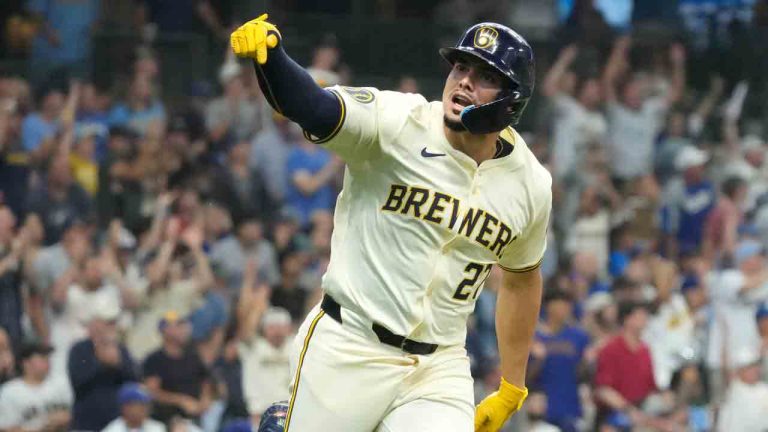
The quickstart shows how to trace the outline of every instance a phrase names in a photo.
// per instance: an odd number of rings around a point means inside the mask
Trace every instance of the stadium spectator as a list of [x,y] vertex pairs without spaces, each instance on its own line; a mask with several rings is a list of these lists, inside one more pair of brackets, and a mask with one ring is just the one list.
[[22,267],[27,245],[27,235],[21,232],[16,235],[16,218],[8,207],[0,205],[0,328],[4,329],[14,348],[18,348],[22,338],[22,318],[24,311],[24,301],[22,289]]
[[105,277],[104,261],[101,255],[90,254],[79,265],[71,269],[61,278],[54,285],[51,292],[51,307],[58,312],[51,323],[51,336],[52,343],[56,350],[55,355],[55,369],[65,364],[66,354],[74,343],[85,337],[87,333],[86,325],[92,312],[93,305],[105,305],[109,308],[120,311],[122,307],[124,295],[130,295],[121,280]]
[[544,319],[537,330],[531,352],[531,358],[528,368],[528,379],[532,388],[535,388],[542,392],[548,402],[545,417],[546,421],[556,426],[564,432],[577,431],[583,414],[578,387],[584,376],[586,370],[583,357],[589,342],[589,336],[585,331],[572,324],[572,298],[564,292],[554,290],[547,293],[543,301]]
[[34,112],[27,115],[23,120],[21,132],[21,138],[24,151],[36,156],[35,153],[39,153],[44,141],[53,139],[58,130],[58,124],[60,116],[64,107],[65,97],[62,91],[54,87],[49,87],[42,91],[38,103],[39,112]]
[[410,75],[403,75],[399,80],[396,91],[403,93],[407,93],[420,94],[420,89],[418,81],[416,78]]
[[149,285],[145,296],[136,310],[134,323],[128,330],[126,342],[134,356],[140,359],[161,347],[162,340],[157,331],[157,324],[168,310],[176,310],[180,315],[187,316],[203,303],[205,293],[213,286],[214,280],[208,259],[203,250],[204,233],[200,225],[189,226],[183,232],[180,218],[174,217],[170,219],[158,218],[153,229],[158,237],[162,237],[157,248],[153,250],[152,257],[146,266],[147,277]]
[[303,246],[295,245],[290,247],[282,253],[280,260],[280,266],[281,270],[279,283],[273,286],[271,291],[270,304],[276,307],[280,307],[288,311],[295,322],[300,322],[312,306],[311,302],[310,291],[313,287],[308,285],[304,266],[305,266],[308,256],[307,252]]
[[527,399],[527,407],[526,411],[529,424],[526,430],[530,432],[559,432],[564,430],[550,423],[545,420],[549,409],[548,400],[546,394],[542,392],[531,392]]
[[741,241],[737,246],[734,253],[735,268],[713,272],[709,283],[713,317],[710,321],[706,360],[706,364],[710,373],[710,380],[714,401],[719,401],[725,389],[724,380],[729,368],[729,356],[759,347],[760,339],[755,319],[755,315],[759,304],[768,298],[768,276],[763,245],[753,240],[746,239]]
[[662,200],[662,230],[665,234],[666,245],[663,249],[667,256],[675,257],[679,254],[688,255],[698,250],[703,239],[705,225],[707,217],[714,207],[717,199],[714,185],[709,181],[705,175],[704,167],[709,159],[708,153],[693,146],[686,146],[680,150],[675,159],[675,166],[680,175],[670,180],[665,187]]
[[75,399],[70,430],[97,431],[101,430],[120,414],[117,402],[117,393],[124,383],[136,380],[137,376],[134,362],[126,348],[118,339],[117,322],[120,311],[111,303],[94,302],[91,306],[91,315],[88,322],[88,337],[74,345],[70,350],[67,367],[69,380],[75,395]]
[[[692,356],[701,354],[703,347],[697,339],[697,330],[702,324],[703,309],[707,303],[707,297],[706,290],[699,278],[694,275],[688,275],[683,279],[680,289],[680,294],[659,290],[658,307],[655,313],[651,317],[642,339],[648,344],[651,352],[656,385],[661,389],[668,389],[673,375]],[[677,272],[672,273],[676,280]]]
[[69,384],[63,376],[51,376],[49,358],[52,348],[45,345],[34,344],[23,347],[20,353],[20,361],[22,368],[22,376],[7,382],[0,387],[0,429],[11,431],[62,431],[69,430],[73,397]]
[[263,174],[266,188],[272,200],[276,202],[282,202],[286,193],[288,186],[287,161],[293,147],[297,145],[303,138],[300,126],[277,113],[273,113],[273,126],[266,127],[254,137],[249,158],[249,164],[251,168]]
[[220,356],[213,365],[213,374],[217,382],[217,391],[225,406],[220,420],[220,425],[225,425],[232,421],[250,418],[244,393],[243,364],[240,358],[239,338],[238,333],[239,319],[236,314],[232,314],[236,317],[229,322]]
[[330,214],[334,204],[332,182],[343,165],[343,161],[325,149],[306,140],[302,140],[288,155],[286,171],[289,181],[285,197],[285,205],[292,211],[296,212],[303,227],[307,227],[311,223],[315,213]]
[[45,228],[45,245],[53,245],[60,240],[67,224],[71,221],[77,219],[84,220],[91,217],[92,205],[91,200],[86,192],[73,180],[68,158],[64,155],[54,156],[49,165],[46,182],[29,192],[27,199],[27,210],[40,216]]
[[264,236],[264,224],[258,219],[251,216],[247,216],[240,220],[236,227],[236,235],[228,235],[215,242],[211,248],[211,263],[217,269],[217,273],[223,278],[231,294],[237,293],[243,281],[243,272],[247,265],[249,259],[255,259],[258,265],[260,277],[269,284],[276,284],[280,279],[277,254],[273,246]]
[[102,89],[92,82],[84,82],[81,87],[79,102],[77,109],[76,118],[75,129],[78,136],[91,136],[95,141],[95,157],[100,162],[105,159],[107,150],[107,143],[110,135],[109,124],[109,106],[111,102],[110,96]]
[[672,427],[668,420],[653,417],[642,411],[641,404],[656,391],[650,351],[641,338],[642,333],[646,326],[648,318],[647,306],[637,302],[626,302],[619,305],[619,321],[621,325],[621,331],[604,345],[598,355],[595,376],[595,394],[598,404],[598,424],[610,417],[611,413],[617,412],[627,414],[635,426],[666,428]]
[[196,421],[208,408],[211,402],[213,388],[209,371],[197,353],[189,345],[191,326],[188,320],[175,311],[167,311],[160,321],[158,326],[163,338],[163,347],[147,356],[143,366],[143,381],[154,400],[153,418],[167,424],[176,416]]
[[163,424],[149,417],[151,405],[151,396],[137,383],[130,382],[122,385],[117,394],[117,400],[120,407],[120,416],[115,419],[106,426],[102,432],[129,432],[138,430],[146,432],[165,432],[167,428]]
[[737,351],[733,352],[733,368],[735,372],[725,396],[718,420],[717,429],[723,431],[756,431],[768,428],[768,419],[765,415],[765,410],[768,405],[768,383],[760,380],[760,355],[756,347],[744,346]]
[[100,2],[96,0],[88,0],[75,3],[53,1],[33,0],[28,3],[28,10],[39,20],[41,30],[33,42],[30,60],[30,75],[35,83],[39,83],[55,73],[84,78],[90,76],[92,39],[91,35],[94,30],[100,14]]
[[243,72],[242,68],[236,61],[233,54],[228,49],[228,59],[223,65],[219,73],[219,80],[223,88],[223,96],[210,101],[206,109],[205,119],[206,127],[209,132],[211,141],[216,147],[224,149],[242,141],[251,139],[262,128],[261,121],[261,113],[262,105],[260,100],[252,100],[249,95],[241,76]]
[[741,177],[731,177],[722,182],[721,191],[716,205],[708,215],[705,223],[702,249],[706,260],[730,260],[734,252],[738,238],[738,229],[743,224],[745,203],[747,196],[747,183]]
[[321,87],[328,87],[341,84],[341,76],[335,71],[339,63],[340,55],[340,51],[336,45],[335,37],[330,36],[326,36],[325,40],[315,48],[312,57],[311,65],[306,70]]
[[[587,153],[589,144],[594,143],[604,145],[607,128],[605,117],[600,110],[602,101],[600,82],[597,78],[588,76],[577,76],[569,69],[579,53],[579,48],[575,45],[569,45],[560,52],[556,61],[547,73],[543,83],[543,94],[550,99],[554,107],[552,135],[552,158],[553,172],[556,178],[573,177],[574,170],[579,171],[583,165],[582,159]],[[566,79],[575,80],[573,96],[564,88]]]
[[2,327],[0,327],[0,386],[16,376],[16,358],[14,354],[13,340],[10,337],[7,331]]
[[266,286],[256,286],[255,268],[250,268],[243,284],[238,307],[238,317],[239,325],[238,334],[240,341],[239,350],[241,362],[243,366],[243,390],[249,413],[256,424],[264,411],[275,401],[284,400],[289,397],[288,389],[291,381],[290,371],[288,367],[291,345],[291,317],[285,309],[270,307],[268,302],[269,290]]
[[249,217],[256,217],[263,221],[270,220],[274,207],[268,195],[263,175],[248,166],[248,158],[249,144],[245,141],[240,141],[232,144],[227,153],[226,165],[213,174],[212,199],[229,210],[236,225],[244,219]]
[[31,322],[38,337],[45,341],[50,339],[50,330],[47,315],[51,313],[52,294],[54,286],[58,283],[63,284],[71,277],[69,273],[79,266],[90,251],[86,228],[80,221],[70,220],[64,228],[61,241],[51,246],[43,248],[30,263],[28,278],[30,283],[29,302],[29,313]]
[[144,76],[138,75],[133,78],[125,101],[115,104],[109,114],[109,121],[111,125],[125,127],[142,136],[149,134],[155,136],[161,133],[165,126],[166,116],[165,108],[162,102],[155,94],[152,82]]
[[[662,96],[651,96],[648,79],[634,71],[629,70],[629,52],[631,41],[628,37],[621,37],[615,44],[603,74],[603,90],[607,103],[608,127],[611,166],[614,178],[621,183],[652,172],[655,140],[663,125],[663,118],[670,106],[679,100],[683,95],[685,84],[685,48],[679,44],[672,45],[669,52],[672,67],[671,84],[666,94]],[[626,80],[620,88],[616,86],[622,77]]]

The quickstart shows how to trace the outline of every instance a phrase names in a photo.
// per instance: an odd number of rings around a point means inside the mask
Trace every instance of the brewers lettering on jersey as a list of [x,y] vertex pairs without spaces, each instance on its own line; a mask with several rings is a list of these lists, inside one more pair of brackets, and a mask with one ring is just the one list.
[[[241,26],[230,37],[236,55],[253,59],[260,87],[272,108],[304,127],[305,137],[339,155],[346,163],[343,186],[336,205],[330,263],[322,281],[323,297],[300,328],[292,350],[293,383],[283,430],[301,432],[325,430],[352,432],[482,432],[499,430],[527,397],[524,379],[530,345],[539,309],[542,284],[538,267],[544,254],[551,203],[551,178],[514,129],[533,90],[534,63],[532,49],[522,37],[504,25],[483,22],[468,29],[456,45],[439,51],[451,66],[441,101],[430,102],[420,95],[340,86],[322,89],[283,51],[280,31],[264,15]],[[501,269],[496,321],[502,378],[497,391],[475,407],[469,361],[464,347],[467,320],[494,264]]]

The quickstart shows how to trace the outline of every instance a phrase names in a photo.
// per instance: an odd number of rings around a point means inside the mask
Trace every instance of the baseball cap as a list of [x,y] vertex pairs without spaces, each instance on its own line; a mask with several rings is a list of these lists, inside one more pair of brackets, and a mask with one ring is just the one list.
[[700,284],[700,280],[697,275],[689,274],[684,276],[681,286],[681,293],[685,294],[686,293],[694,289],[698,288]]
[[159,330],[162,330],[170,324],[174,324],[182,322],[187,322],[188,318],[185,316],[183,316],[174,310],[170,310],[165,312],[159,322],[158,326]]
[[734,260],[737,266],[742,263],[746,260],[755,256],[763,253],[763,247],[761,243],[755,240],[750,239],[746,239],[738,243],[734,252]]
[[84,322],[89,322],[97,319],[107,321],[113,321],[117,320],[121,312],[119,304],[112,299],[102,297],[98,297],[93,302],[89,311],[85,316]]
[[120,387],[117,398],[120,406],[131,403],[140,403],[147,404],[151,402],[151,398],[147,391],[144,390],[141,385],[135,382],[129,382]]
[[584,307],[586,311],[591,313],[600,311],[614,302],[613,295],[607,292],[601,291],[590,295],[585,302]]
[[264,327],[274,325],[290,325],[292,321],[289,313],[286,309],[279,307],[270,307],[265,313],[262,319],[262,324]]
[[746,367],[751,366],[759,362],[761,357],[758,348],[755,346],[750,345],[746,345],[739,348],[734,352],[733,357],[731,363],[733,369],[738,369]]
[[45,344],[39,343],[29,343],[31,344],[24,345],[19,352],[19,356],[21,360],[24,360],[31,357],[35,355],[48,355],[53,352],[54,349],[50,346]]
[[691,167],[703,165],[709,160],[709,153],[692,145],[685,145],[678,153],[675,159],[675,168],[680,171],[683,171]]
[[240,65],[237,61],[226,61],[221,67],[219,71],[219,82],[223,85],[227,83],[234,78],[240,75],[242,71],[242,67]]

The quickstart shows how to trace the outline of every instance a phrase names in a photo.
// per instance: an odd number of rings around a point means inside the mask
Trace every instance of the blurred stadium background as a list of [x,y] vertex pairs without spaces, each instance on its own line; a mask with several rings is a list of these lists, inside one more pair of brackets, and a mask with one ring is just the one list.
[[[325,85],[373,86],[439,98],[447,70],[436,50],[452,44],[467,26],[485,19],[510,25],[532,42],[537,58],[537,90],[518,129],[554,177],[554,208],[547,255],[542,268],[546,279],[544,304],[529,366],[530,399],[506,428],[510,431],[763,431],[768,429],[768,262],[768,192],[766,80],[768,73],[768,0],[4,0],[0,6],[0,425],[2,431],[128,430],[152,416],[147,430],[249,430],[270,402],[288,398],[288,350],[293,332],[319,296],[320,279],[328,262],[333,207],[344,163],[304,140],[296,126],[272,114],[255,83],[251,65],[235,61],[227,51],[231,28],[266,11],[282,33],[287,51]],[[480,295],[467,340],[478,400],[495,389],[499,376],[493,319],[498,268]]]

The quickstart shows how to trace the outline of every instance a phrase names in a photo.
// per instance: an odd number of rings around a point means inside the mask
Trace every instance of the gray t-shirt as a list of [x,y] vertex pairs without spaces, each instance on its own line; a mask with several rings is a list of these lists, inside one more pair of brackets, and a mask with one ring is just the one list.
[[266,188],[271,198],[276,201],[281,201],[284,197],[288,182],[286,168],[288,156],[293,146],[276,128],[272,127],[257,134],[252,143],[251,151],[249,159],[249,166],[260,173],[265,183]]
[[655,140],[664,123],[663,118],[668,108],[668,104],[665,98],[661,97],[648,98],[639,110],[632,110],[619,103],[608,103],[607,109],[609,140],[609,153],[613,175],[622,179],[630,179],[647,174],[652,172]]
[[258,263],[258,271],[259,277],[270,285],[276,284],[280,278],[276,252],[268,241],[261,241],[251,249],[244,249],[237,237],[230,235],[214,243],[211,249],[210,259],[217,275],[223,278],[231,292],[238,292],[242,283],[243,270],[246,265],[249,256],[254,256]]
[[60,277],[70,268],[71,264],[69,257],[61,243],[57,243],[49,247],[42,249],[37,255],[33,264],[34,271],[32,288],[37,293],[46,295],[59,277]]

